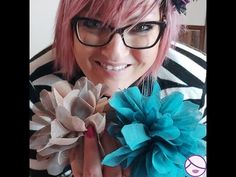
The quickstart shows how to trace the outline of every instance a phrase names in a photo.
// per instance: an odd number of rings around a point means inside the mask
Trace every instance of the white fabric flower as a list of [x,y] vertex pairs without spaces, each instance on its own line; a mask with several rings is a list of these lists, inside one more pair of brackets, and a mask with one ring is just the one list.
[[42,102],[37,103],[33,110],[35,114],[32,118],[31,125],[37,125],[42,127],[31,136],[30,141],[30,149],[34,149],[37,150],[37,160],[42,161],[44,160],[47,165],[48,174],[57,175],[61,173],[66,165],[69,163],[69,150],[80,143],[79,138],[87,131],[86,127],[91,123],[94,127],[98,135],[105,129],[105,113],[103,113],[105,105],[107,105],[107,97],[102,97],[107,87],[101,84],[95,85],[84,76],[77,81],[73,87],[66,81],[59,81],[52,86],[52,91],[42,90],[40,94],[40,101]]

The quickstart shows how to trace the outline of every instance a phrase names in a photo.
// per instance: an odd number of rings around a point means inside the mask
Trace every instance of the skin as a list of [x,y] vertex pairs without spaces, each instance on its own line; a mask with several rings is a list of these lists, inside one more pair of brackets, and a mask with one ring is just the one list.
[[[120,166],[114,167],[102,166],[100,162],[101,160],[101,156],[98,147],[98,145],[96,133],[93,127],[89,125],[88,130],[90,133],[86,132],[83,141],[85,143],[72,149],[70,153],[70,162],[73,174],[74,177],[129,177],[130,175],[130,169],[123,169],[122,170]],[[113,138],[105,131],[101,137],[101,142],[104,149],[105,154],[107,154],[111,152],[119,147],[119,143]],[[93,136],[87,134],[91,134],[92,131]]]
[[[155,60],[158,52],[159,41],[155,46],[151,48],[142,50],[134,49],[129,48],[125,46],[120,35],[116,33],[108,45],[101,47],[92,47],[86,46],[80,43],[74,33],[74,51],[76,62],[87,78],[96,84],[99,83],[103,83],[109,86],[109,90],[105,95],[110,96],[116,91],[122,89],[127,88],[138,79],[151,67]],[[158,7],[156,7],[141,21],[160,21],[159,11]],[[107,65],[114,66],[129,65],[128,67],[119,71],[109,71],[104,69],[101,65],[101,63]],[[137,12],[129,17],[129,19],[126,23],[121,26],[122,27],[133,22],[134,17],[138,17],[140,12]]]
[[[74,48],[73,48],[76,59],[78,65],[86,76],[90,80],[96,84],[99,83],[108,84],[109,89],[106,95],[111,96],[113,92],[128,87],[138,79],[151,67],[155,60],[158,52],[159,42],[151,48],[142,50],[132,49],[125,46],[120,35],[116,33],[108,45],[101,47],[89,47],[80,43],[74,33]],[[89,131],[85,133],[84,139],[84,143],[82,146],[76,147],[71,151],[70,160],[74,177],[120,177],[124,176],[128,177],[130,173],[130,169],[121,169],[121,166],[111,168],[113,167],[102,166],[100,162],[102,158],[98,148],[97,136],[90,136],[92,131],[95,135],[96,133],[92,127],[88,127]],[[119,146],[118,142],[107,134],[105,130],[101,137],[101,142],[106,154],[118,148]],[[155,7],[142,21],[160,21],[159,11],[159,7]],[[103,68],[100,63],[113,66],[126,65],[130,65],[121,71],[109,71]],[[121,27],[126,25],[132,23],[134,18],[139,16],[140,11],[138,11],[129,17]],[[84,154],[79,154],[80,151],[84,151]]]

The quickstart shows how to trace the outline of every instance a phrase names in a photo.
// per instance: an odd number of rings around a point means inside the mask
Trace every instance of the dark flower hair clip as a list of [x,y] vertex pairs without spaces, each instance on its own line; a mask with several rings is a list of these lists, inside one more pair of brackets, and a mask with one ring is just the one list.
[[191,1],[189,0],[172,0],[173,7],[174,5],[179,14],[184,13],[182,14],[186,15],[186,5]]

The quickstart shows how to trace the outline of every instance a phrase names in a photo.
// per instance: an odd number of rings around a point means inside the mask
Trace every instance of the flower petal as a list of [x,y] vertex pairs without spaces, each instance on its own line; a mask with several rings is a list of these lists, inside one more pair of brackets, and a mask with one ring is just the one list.
[[64,98],[63,102],[63,106],[70,112],[71,112],[71,107],[75,99],[77,99],[77,98],[79,94],[80,90],[76,89],[78,90],[73,90],[67,94]]
[[55,98],[54,98],[52,93],[44,89],[40,92],[40,100],[45,110],[49,111],[50,113],[55,114],[55,110],[54,108],[55,102]]
[[143,117],[142,121],[143,120],[142,122],[145,124],[146,124],[147,127],[152,127],[153,125],[154,123],[155,125],[159,118],[160,117],[162,116],[158,116],[156,115],[159,114],[157,111],[158,110],[152,109],[151,110],[150,109],[148,113],[145,113],[147,114]]
[[121,130],[122,133],[128,146],[129,146],[131,150],[135,150],[138,145],[145,142],[146,141],[150,140],[151,138],[146,134],[145,127],[143,124],[137,123],[132,123],[134,124],[125,125]]
[[166,158],[160,150],[156,149],[157,150],[153,152],[152,157],[152,163],[154,168],[161,174],[166,174],[171,171],[174,170],[175,170],[175,166],[171,161]]
[[70,145],[67,145],[61,146],[49,143],[43,148],[37,151],[39,155],[44,156],[54,155],[54,153],[55,153],[69,149],[73,148],[74,147],[78,144],[80,143],[78,141]]
[[61,81],[55,82],[52,86],[52,90],[56,91],[55,90],[60,94],[59,95],[64,98],[72,89],[72,87],[70,83],[68,83],[68,81],[63,80]]
[[205,137],[206,135],[206,125],[202,124],[198,124],[195,128],[191,133],[191,135],[192,137],[201,139]]
[[180,136],[180,132],[178,128],[174,126],[169,126],[171,127],[167,127],[162,129],[153,130],[150,132],[150,136],[155,137],[160,137],[166,140],[171,140],[175,139]]
[[83,98],[81,95],[80,99],[81,97],[86,103],[92,107],[95,107],[96,105],[97,100],[93,92],[89,90],[89,91],[86,92],[83,96]]
[[168,127],[173,126],[173,120],[169,113],[167,113],[165,114],[156,120],[154,124],[153,122],[152,129],[163,129]]
[[98,84],[94,87],[96,88],[97,95],[95,95],[97,99],[98,99],[103,96],[108,89],[108,86],[103,84]]
[[51,124],[51,137],[53,138],[62,137],[69,133],[69,130],[65,128],[64,127],[60,122],[58,119],[56,119],[52,121]]
[[147,176],[150,177],[159,177],[160,175],[158,171],[154,168],[152,161],[152,151],[148,151],[146,155],[146,166]]
[[74,143],[82,136],[83,136],[82,132],[80,135],[79,133],[79,136],[72,138],[51,138],[49,141],[49,143],[56,145],[70,145]]
[[153,117],[158,118],[160,114],[159,115],[159,110],[161,105],[159,100],[155,98],[150,98],[151,97],[147,98],[144,98],[143,101],[143,108],[144,108],[143,110],[146,116],[146,117],[155,116]]
[[96,101],[94,96],[93,95],[94,99],[94,103],[93,104],[95,105],[91,105],[82,98],[78,97],[75,99],[71,106],[71,115],[80,117],[83,120],[94,113],[96,104],[95,100]]
[[63,172],[64,169],[66,165],[66,163],[59,164],[58,159],[58,153],[54,156],[53,157],[48,164],[47,170],[50,175],[52,175],[56,176]]
[[32,121],[40,124],[43,126],[49,125],[51,121],[51,119],[47,117],[41,116],[39,116],[35,114],[35,115],[32,116]]
[[124,108],[120,107],[122,108],[116,108],[117,117],[123,124],[127,124],[132,122],[135,121],[136,121],[135,114],[139,114],[138,113],[133,111],[132,109],[128,108]]
[[180,153],[179,152],[178,148],[174,146],[164,143],[166,144],[164,144],[160,142],[156,142],[156,147],[154,148],[158,147],[165,157],[171,161],[176,164],[183,165],[186,159],[187,158]]
[[36,131],[41,129],[46,126],[39,123],[32,121],[30,121],[30,130],[32,130]]
[[116,110],[116,109],[123,108],[129,108],[130,106],[130,105],[127,101],[124,94],[122,93],[124,92],[115,92],[109,100],[109,105]]
[[67,109],[66,109],[62,106],[58,106],[56,110],[56,116],[57,118],[63,125],[64,126],[69,130],[72,131],[85,131],[88,129],[86,129],[84,121],[80,119],[81,118],[75,116],[71,116]]
[[160,93],[161,89],[158,83],[159,82],[154,82],[151,95],[152,96],[157,97],[155,98],[160,99]]
[[50,118],[51,120],[55,118],[55,115],[53,114],[49,111],[45,110],[45,109],[42,104],[41,102],[39,102],[35,103],[32,107],[32,111],[38,116],[45,116]]
[[92,92],[96,99],[97,100],[103,96],[103,95],[106,91],[108,87],[105,85],[100,84],[100,83],[95,86],[92,82],[85,77],[81,77],[75,84],[74,89],[78,89],[81,90],[79,94],[80,97],[84,98],[84,97],[87,92]]
[[142,100],[143,108],[146,114],[148,114],[151,110],[155,110],[155,112],[159,112],[160,106],[161,108],[160,95],[160,87],[156,81],[153,86],[153,90],[150,96],[149,97],[145,97],[143,96]]
[[198,155],[205,156],[206,152],[206,142],[203,140],[197,140],[193,141],[192,139],[191,143],[192,141],[191,145],[186,143],[181,146],[181,148],[179,148],[180,154],[181,152],[184,156],[188,157],[192,155],[196,155],[196,154]]
[[94,114],[85,119],[86,128],[89,124],[93,124],[93,126],[94,126],[97,133],[99,134],[104,131],[105,127],[106,119],[105,120],[105,115],[99,114],[101,113],[98,113]]
[[139,89],[136,87],[132,87],[128,89],[125,89],[123,92],[123,93],[128,102],[131,106],[131,107],[133,110],[143,112],[141,111],[142,109],[142,94],[141,94]]
[[117,139],[118,139],[118,140],[122,145],[126,145],[125,139],[124,138],[121,132],[120,133],[121,126],[119,125],[114,124],[110,124],[107,128],[107,130],[109,134]]
[[147,171],[146,167],[147,169],[145,162],[146,162],[145,160],[146,156],[144,155],[140,155],[138,159],[139,160],[137,160],[132,164],[131,175],[131,176],[136,177],[146,177],[147,175]]
[[[174,121],[175,120],[179,120],[178,119],[182,120],[183,118],[188,119],[187,116],[192,117],[192,119],[194,118],[195,120],[200,121],[202,117],[202,113],[199,110],[199,105],[193,103],[189,101],[184,101],[181,108],[179,110],[177,114],[173,116]],[[186,117],[183,117],[184,116]]]
[[55,109],[58,105],[63,105],[63,98],[55,88],[53,88],[52,91],[53,97],[54,95],[55,102],[52,102],[55,104],[53,105]]
[[129,167],[134,161],[135,163],[135,160],[138,160],[140,155],[143,154],[144,154],[145,150],[145,148],[141,148],[137,149],[133,151],[128,154],[127,155],[126,161],[125,159],[121,164],[122,167],[125,168]]
[[96,112],[100,112],[100,113],[104,112],[105,107],[108,103],[108,101],[106,97],[102,97],[104,98],[99,99],[96,106],[95,110]]
[[128,108],[134,112],[138,112],[142,113],[142,98],[140,92],[138,88],[134,87],[135,88],[129,88],[120,92],[116,92],[109,101],[110,106],[114,108],[116,110],[122,114],[122,111],[117,109]]
[[170,95],[165,97],[161,100],[161,105],[160,112],[164,114],[165,113],[171,113],[169,114],[174,115],[181,107],[183,103],[183,97],[184,97],[182,93],[178,92],[174,92]]
[[106,155],[102,161],[102,164],[112,167],[119,165],[119,164],[127,158],[127,153],[128,155],[131,151],[129,147],[128,146],[124,146]]
[[39,149],[46,145],[50,137],[50,132],[51,128],[49,124],[48,126],[46,126],[38,131],[35,132],[30,138],[30,149]]
[[58,164],[65,164],[69,163],[69,157],[70,149],[68,150],[58,152]]

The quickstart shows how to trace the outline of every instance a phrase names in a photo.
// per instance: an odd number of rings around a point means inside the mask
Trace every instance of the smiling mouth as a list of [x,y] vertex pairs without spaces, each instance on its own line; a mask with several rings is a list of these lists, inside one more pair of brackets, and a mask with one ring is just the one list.
[[123,64],[114,66],[114,65],[107,64],[97,61],[95,61],[96,63],[104,69],[108,71],[121,71],[125,69],[130,66],[132,65],[130,64]]
[[196,169],[193,169],[192,172],[194,173],[198,173],[200,171]]

